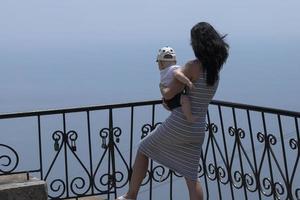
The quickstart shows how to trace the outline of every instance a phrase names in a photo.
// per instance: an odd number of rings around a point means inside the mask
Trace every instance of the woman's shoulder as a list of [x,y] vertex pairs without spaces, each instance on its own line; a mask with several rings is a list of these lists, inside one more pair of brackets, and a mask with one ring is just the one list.
[[192,65],[198,65],[202,63],[197,59],[192,59],[194,60],[189,60],[187,63],[187,64]]
[[191,68],[200,69],[200,71],[203,67],[202,68],[202,63],[197,59],[193,59],[195,60],[191,60],[186,63],[185,66]]
[[193,59],[195,60],[191,60],[186,63],[185,66],[187,70],[192,76],[194,80],[197,80],[201,75],[202,73],[203,75],[203,68],[201,62],[197,59]]

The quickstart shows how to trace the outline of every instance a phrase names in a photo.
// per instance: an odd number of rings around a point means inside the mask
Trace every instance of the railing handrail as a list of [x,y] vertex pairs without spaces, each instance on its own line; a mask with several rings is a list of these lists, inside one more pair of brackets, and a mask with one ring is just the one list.
[[[101,105],[90,106],[70,108],[58,109],[43,110],[37,111],[22,112],[16,113],[8,113],[0,114],[0,119],[4,119],[24,117],[38,116],[47,115],[51,115],[65,113],[69,113],[80,112],[100,110],[109,109],[123,108],[130,107],[144,106],[146,105],[161,104],[163,100],[153,100],[151,101],[145,101],[126,103],[115,104]],[[240,109],[244,109],[248,110],[261,112],[275,114],[284,115],[292,117],[300,117],[300,112],[297,112],[293,111],[274,108],[268,107],[257,106],[253,105],[237,103],[217,100],[213,100],[210,104],[214,105],[218,105],[226,107],[230,107]]]
[[55,109],[44,110],[36,111],[23,112],[15,113],[8,113],[0,114],[0,119],[16,118],[21,117],[27,117],[40,115],[49,115],[65,113],[71,113],[78,112],[91,111],[109,109],[123,108],[130,107],[135,106],[133,107],[141,106],[157,104],[161,104],[163,102],[160,100],[154,100],[152,101],[144,101],[127,103],[113,104],[104,105],[100,105],[88,106],[71,108]]
[[[14,113],[0,114],[0,119],[24,119],[34,121],[35,127],[30,125],[30,129],[35,128],[31,133],[38,136],[38,146],[39,166],[18,168],[21,158],[17,151],[20,147],[15,148],[9,144],[0,144],[0,148],[4,149],[4,153],[0,152],[0,158],[9,162],[2,165],[4,171],[0,168],[0,174],[12,174],[26,172],[33,174],[40,174],[40,178],[48,182],[50,199],[67,199],[93,195],[107,195],[107,200],[117,196],[117,190],[125,187],[131,179],[133,157],[137,142],[145,137],[161,123],[155,118],[157,107],[161,108],[161,100],[147,101],[57,109]],[[217,186],[213,192],[222,200],[222,184],[230,190],[231,198],[235,199],[235,189],[242,189],[246,200],[249,193],[254,193],[261,200],[265,197],[285,196],[289,199],[300,199],[300,190],[298,186],[299,174],[299,165],[300,131],[299,127],[300,112],[230,102],[217,100],[213,100],[207,114],[205,129],[206,139],[201,152],[198,175],[203,181],[205,191],[209,195],[210,185],[213,181]],[[144,185],[150,184],[149,199],[152,199],[154,184],[164,182],[170,186],[170,199],[172,199],[173,191],[173,177],[181,177],[180,175],[167,170],[161,165],[154,165],[152,160]],[[80,120],[83,128],[77,127],[72,129],[74,121],[67,120],[74,113],[84,114],[84,120]],[[50,127],[44,125],[50,115],[57,117],[61,120],[59,128],[55,126]],[[146,107],[150,110],[142,115],[150,113],[151,121],[136,117],[139,109],[138,107]],[[107,112],[107,122],[99,124],[97,119],[98,115],[94,116],[92,112]],[[130,117],[122,118],[122,124],[113,118],[119,113],[113,111],[124,111],[130,113]],[[81,168],[83,173],[77,177],[72,176],[74,172],[73,164]],[[63,171],[60,177],[53,177],[58,164]],[[125,141],[121,136],[122,131],[130,139]],[[52,152],[52,161],[44,157]],[[123,145],[117,145],[121,140],[127,143]],[[93,158],[95,150],[97,154],[96,159]],[[78,153],[80,149],[85,155]],[[55,150],[49,151],[51,146]],[[119,175],[123,178],[117,180]],[[207,195],[207,200],[211,198]],[[270,115],[274,118],[265,115]]]
[[217,100],[213,100],[210,104],[214,105],[218,105],[226,107],[233,107],[239,109],[244,109],[254,111],[262,112],[266,113],[284,115],[294,117],[300,117],[300,112],[298,112],[287,110],[280,109],[268,107],[258,106],[246,104],[236,103],[224,101]]

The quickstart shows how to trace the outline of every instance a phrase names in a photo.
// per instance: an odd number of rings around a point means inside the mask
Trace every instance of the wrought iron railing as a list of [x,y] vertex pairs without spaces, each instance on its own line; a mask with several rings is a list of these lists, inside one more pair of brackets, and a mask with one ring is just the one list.
[[[85,196],[100,195],[109,199],[113,199],[119,194],[126,190],[132,171],[133,160],[139,140],[144,137],[163,121],[168,114],[161,106],[161,101],[147,101],[134,103],[52,110],[0,115],[0,175],[19,173],[25,172],[47,181],[49,195],[49,199],[67,199]],[[269,108],[219,101],[212,101],[207,114],[206,138],[202,150],[202,154],[199,166],[199,177],[204,189],[206,199],[300,199],[300,171],[299,167],[300,147],[299,121],[300,113]],[[177,180],[181,179],[179,175],[156,163],[151,160],[148,172],[140,192],[150,199],[173,199],[174,195],[178,196],[174,190],[174,185]],[[159,198],[155,198],[155,190],[157,186],[166,188]]]

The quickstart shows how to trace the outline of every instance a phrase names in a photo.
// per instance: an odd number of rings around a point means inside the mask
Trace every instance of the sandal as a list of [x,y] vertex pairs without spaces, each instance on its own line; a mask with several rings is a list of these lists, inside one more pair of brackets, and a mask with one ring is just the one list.
[[134,199],[128,199],[123,196],[125,195],[123,195],[119,197],[115,200],[136,200]]

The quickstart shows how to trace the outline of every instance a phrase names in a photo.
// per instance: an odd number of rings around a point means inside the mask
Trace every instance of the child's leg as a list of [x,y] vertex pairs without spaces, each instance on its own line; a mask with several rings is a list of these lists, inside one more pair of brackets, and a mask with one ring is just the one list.
[[181,95],[180,99],[181,103],[181,105],[183,113],[186,117],[189,122],[193,122],[197,119],[192,115],[191,107],[191,104],[189,99],[188,96],[185,95]]

